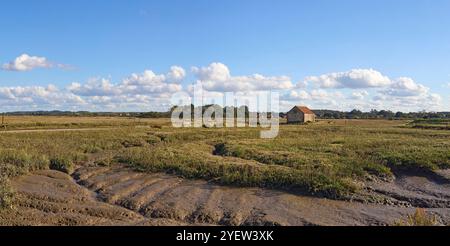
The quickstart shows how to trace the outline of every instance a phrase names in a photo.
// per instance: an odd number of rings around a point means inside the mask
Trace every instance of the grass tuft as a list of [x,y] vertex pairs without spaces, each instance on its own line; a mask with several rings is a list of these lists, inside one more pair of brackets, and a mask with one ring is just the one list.
[[399,226],[435,226],[439,225],[437,218],[435,215],[428,214],[424,209],[420,208],[417,208],[413,215],[408,215],[406,219],[395,222],[394,225]]
[[14,196],[14,191],[11,186],[8,179],[0,176],[0,209],[9,209],[13,208]]

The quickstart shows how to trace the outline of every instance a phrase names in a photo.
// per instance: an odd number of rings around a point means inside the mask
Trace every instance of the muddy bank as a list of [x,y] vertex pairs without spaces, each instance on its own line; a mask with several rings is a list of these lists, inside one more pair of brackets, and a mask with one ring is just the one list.
[[47,170],[18,178],[12,181],[12,185],[17,193],[14,210],[0,210],[0,225],[168,225],[166,224],[175,225],[183,224],[175,221],[162,219],[158,220],[146,218],[140,214],[124,208],[99,201],[96,197],[95,193],[75,183],[73,179],[68,175],[57,171]]
[[[284,192],[255,188],[234,188],[215,185],[205,181],[188,180],[165,174],[150,174],[140,173],[119,167],[81,167],[71,176],[55,171],[41,171],[16,179],[12,183],[18,194],[16,209],[12,212],[0,212],[0,224],[13,225],[183,225],[196,224],[219,225],[388,225],[414,212],[414,206],[367,204],[300,196]],[[441,206],[431,206],[426,210],[437,215],[439,220],[445,223],[450,221],[450,208]],[[438,186],[444,191],[436,194],[447,200],[447,187]],[[382,194],[382,188],[378,187],[377,193],[389,197],[388,194]],[[398,178],[397,182],[401,183],[405,181]],[[425,187],[422,182],[419,187]],[[386,190],[391,190],[390,186]]]
[[392,182],[374,182],[368,183],[371,193],[375,197],[381,198],[386,202],[390,204],[395,204],[401,206],[408,206],[426,208],[435,208],[450,209],[450,180],[446,175],[449,170],[441,170],[436,172],[415,170],[417,171],[398,171],[395,178]]

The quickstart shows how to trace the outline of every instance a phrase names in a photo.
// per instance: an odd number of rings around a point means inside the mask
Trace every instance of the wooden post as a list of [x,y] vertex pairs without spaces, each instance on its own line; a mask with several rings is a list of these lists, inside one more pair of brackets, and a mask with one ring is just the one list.
[[2,113],[2,118],[1,129],[2,127],[5,131],[7,128],[7,126],[5,122],[5,113]]

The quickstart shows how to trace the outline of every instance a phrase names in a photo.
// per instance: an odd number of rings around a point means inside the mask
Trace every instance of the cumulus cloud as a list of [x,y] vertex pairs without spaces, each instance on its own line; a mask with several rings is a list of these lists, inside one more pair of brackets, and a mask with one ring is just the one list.
[[148,111],[151,110],[166,110],[170,105],[170,98],[172,94],[182,91],[182,86],[178,81],[182,80],[186,75],[183,68],[176,66],[172,66],[167,74],[157,74],[150,70],[146,70],[141,73],[134,73],[128,76],[117,83],[110,82],[110,79],[100,78],[95,78],[89,79],[85,84],[77,83],[73,83],[66,88],[75,95],[80,96],[89,103],[100,109],[105,108],[114,110],[123,109],[131,109]]
[[428,93],[429,89],[429,88],[415,82],[413,79],[405,77],[401,77],[392,83],[392,85],[387,89],[382,92],[384,93],[393,96],[398,96],[402,97],[415,96],[422,95]]
[[111,96],[126,95],[130,96],[135,95],[151,95],[155,96],[157,94],[159,96],[180,91],[182,90],[181,84],[169,82],[172,80],[180,80],[184,75],[184,70],[179,67],[172,67],[170,72],[166,75],[162,74],[156,74],[150,70],[146,70],[140,74],[134,73],[124,79],[120,82],[115,84],[108,79],[102,78],[95,78],[88,80],[85,84],[73,83],[66,88],[71,92],[79,96],[92,97],[97,96],[101,97],[106,96]]
[[345,72],[339,72],[326,74],[318,76],[310,76],[306,78],[304,82],[312,83],[322,88],[346,88],[357,89],[364,88],[381,87],[388,86],[392,81],[386,76],[375,70],[371,69],[355,69]]
[[205,67],[197,68],[199,67],[192,67],[192,72],[197,75],[198,79],[202,81],[227,81],[231,77],[230,72],[227,66],[221,63],[211,63],[209,66]]
[[295,87],[288,76],[264,76],[260,74],[256,74],[245,76],[232,76],[228,67],[221,63],[211,63],[209,66],[200,68],[196,67],[192,67],[192,72],[195,74],[199,81],[201,81],[205,90],[214,91],[245,91],[268,90],[281,90],[294,88]]
[[308,86],[308,82],[306,81],[299,81],[298,83],[297,81],[296,87],[298,88],[302,88],[303,89],[307,87]]
[[180,77],[179,70],[172,67],[171,71],[166,75],[161,74],[159,75],[155,74],[152,70],[147,70],[140,74],[133,74],[127,78],[122,81],[122,83],[117,86],[121,91],[125,93],[142,94],[151,93],[149,94],[158,93],[173,93],[181,90],[182,86],[177,83],[172,83],[170,80],[174,73],[177,74],[179,81]]
[[379,105],[380,108],[386,108],[394,110],[405,111],[407,112],[410,111],[427,110],[425,111],[436,110],[440,110],[442,106],[442,97],[438,94],[433,93],[424,94],[413,96],[394,96],[383,94],[378,95],[373,98],[373,102]]
[[[312,76],[306,77],[303,83],[310,83],[321,89],[307,93],[311,96],[308,100],[317,101],[321,100],[330,102],[339,100],[338,107],[345,107],[346,109],[357,108],[368,110],[372,108],[380,108],[396,110],[410,111],[427,109],[428,110],[437,110],[442,107],[442,98],[437,94],[431,93],[429,88],[419,83],[408,77],[401,77],[396,79],[392,79],[373,69],[355,69],[345,72],[338,72],[330,73],[318,76]],[[343,90],[347,95],[344,99],[335,93],[329,93],[329,90]],[[370,91],[375,94],[370,100],[368,97]],[[291,94],[290,99],[294,99]],[[304,97],[299,99],[306,99]]]
[[3,70],[12,71],[17,71],[21,72],[28,71],[32,70],[36,68],[53,68],[51,67],[65,68],[69,67],[69,66],[62,64],[56,64],[51,62],[45,57],[31,56],[27,54],[23,54],[11,61],[11,62],[3,64],[2,67]]
[[352,92],[350,97],[349,98],[349,99],[358,100],[362,100],[370,94],[367,91],[363,90],[361,91],[356,91]]
[[[3,110],[61,109],[80,110],[113,111],[150,111],[154,110],[163,111],[168,109],[173,104],[172,95],[180,94],[181,98],[192,99],[194,85],[202,85],[202,94],[204,98],[204,104],[215,103],[229,105],[228,101],[223,101],[225,95],[232,91],[243,102],[262,91],[279,91],[281,96],[281,110],[288,110],[294,105],[306,105],[315,109],[326,109],[349,110],[356,108],[361,110],[384,109],[407,111],[428,110],[442,110],[442,104],[443,100],[439,94],[432,93],[429,88],[407,77],[392,79],[372,69],[356,69],[346,72],[331,73],[319,76],[311,76],[294,86],[288,76],[266,76],[258,74],[234,76],[226,65],[219,63],[212,63],[204,67],[193,67],[192,71],[196,79],[194,84],[183,87],[182,83],[186,77],[186,72],[182,67],[173,66],[165,73],[156,73],[151,70],[131,74],[119,80],[114,81],[110,78],[91,78],[84,82],[75,82],[68,85],[64,88],[59,88],[53,85],[43,86],[28,86],[0,87],[0,104]],[[307,83],[317,86],[307,90]]]
[[297,91],[294,90],[290,92],[288,96],[288,99],[293,100],[306,100],[311,99],[311,97],[308,92],[304,91],[305,90]]
[[153,110],[162,111],[167,110],[170,106],[170,98],[173,93],[182,91],[182,85],[178,82],[183,79],[186,74],[183,68],[176,66],[172,66],[167,74],[157,74],[150,70],[146,70],[141,73],[134,73],[117,82],[112,82],[111,79],[103,78],[92,78],[83,83],[77,82],[73,82],[61,90],[52,84],[46,87],[38,86],[23,87],[19,86],[13,87],[0,87],[0,105],[7,110],[26,110],[38,107],[42,109],[45,108],[50,110],[55,109],[91,110],[134,111],[149,111]]
[[[309,106],[315,108],[325,108],[340,109],[340,107],[345,98],[344,94],[338,91],[329,91],[322,89],[316,89],[309,92],[304,90],[296,91],[294,90],[282,96],[282,105],[287,105],[291,107],[294,105],[304,105]],[[284,110],[288,110],[291,108],[283,108],[285,106],[281,106]]]
[[30,108],[38,106],[43,107],[47,106],[56,108],[60,106],[65,107],[73,105],[80,105],[85,104],[85,101],[80,97],[66,91],[60,91],[56,86],[52,85],[48,85],[47,87],[39,86],[29,86],[21,87],[23,86],[11,87],[0,87],[0,104],[2,104],[2,107],[9,108],[20,108],[25,107]]
[[393,82],[389,87],[379,91],[377,95],[373,97],[373,101],[384,107],[389,108],[394,108],[398,110],[406,111],[423,110],[439,110],[442,105],[442,99],[440,95],[435,93],[431,93],[429,88],[423,85],[416,82],[411,78],[406,77],[402,77],[393,81]]
[[85,84],[81,84],[76,82],[73,83],[68,86],[68,90],[73,93],[80,96],[109,96],[116,95],[120,93],[119,89],[114,85],[107,79],[101,78],[91,78]]
[[184,79],[186,75],[186,73],[184,69],[182,67],[178,66],[172,66],[170,69],[170,70],[167,75],[167,78],[172,81],[177,82],[178,82]]

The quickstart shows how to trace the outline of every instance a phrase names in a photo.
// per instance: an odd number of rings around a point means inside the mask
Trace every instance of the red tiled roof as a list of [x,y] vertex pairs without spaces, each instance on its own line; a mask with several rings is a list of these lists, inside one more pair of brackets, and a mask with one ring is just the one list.
[[297,109],[305,114],[316,114],[308,108],[309,107],[301,106],[295,106]]

